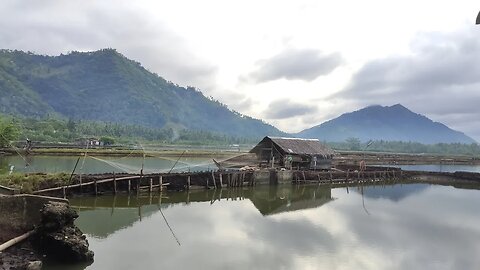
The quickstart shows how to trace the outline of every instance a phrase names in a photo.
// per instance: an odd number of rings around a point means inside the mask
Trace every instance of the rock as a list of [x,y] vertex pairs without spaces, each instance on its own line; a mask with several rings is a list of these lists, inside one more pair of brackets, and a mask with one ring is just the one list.
[[79,216],[67,203],[50,202],[43,207],[41,211],[41,224],[37,231],[34,241],[39,249],[50,259],[58,261],[72,263],[85,262],[89,263],[93,262],[94,253],[88,249],[89,245],[87,239],[80,230],[74,224],[74,220]]
[[49,233],[42,236],[42,242],[43,250],[47,255],[47,257],[60,261],[67,262],[93,262],[93,252],[88,249],[89,245],[85,237],[79,229],[73,226],[67,226],[58,231]]
[[46,204],[45,204],[41,211],[41,220],[42,228],[46,231],[52,232],[60,229],[66,226],[73,226],[74,220],[78,218],[78,214],[67,204],[58,202],[51,202]]
[[42,268],[42,262],[40,261],[32,261],[31,263],[30,261],[26,267],[26,270],[41,270]]

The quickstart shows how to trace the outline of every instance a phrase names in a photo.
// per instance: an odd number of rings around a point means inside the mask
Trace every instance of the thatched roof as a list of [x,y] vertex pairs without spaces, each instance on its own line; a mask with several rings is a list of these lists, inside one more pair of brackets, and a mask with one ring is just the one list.
[[323,144],[317,139],[286,138],[280,137],[271,137],[267,136],[249,152],[255,153],[261,150],[264,146],[264,145],[270,141],[274,143],[276,149],[284,154],[309,155],[321,155],[326,156],[333,155],[334,151],[327,146]]

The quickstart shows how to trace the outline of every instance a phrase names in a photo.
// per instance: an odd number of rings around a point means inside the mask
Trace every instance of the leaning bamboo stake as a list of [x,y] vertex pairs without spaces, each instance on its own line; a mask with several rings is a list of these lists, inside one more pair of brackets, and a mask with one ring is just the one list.
[[117,194],[117,182],[115,172],[113,172],[113,176],[114,190],[114,194]]
[[21,242],[29,237],[35,233],[35,230],[32,230],[30,231],[12,239],[0,245],[0,252],[2,252],[12,246],[16,244]]
[[159,189],[158,190],[160,194],[162,190],[163,180],[163,176],[159,176]]
[[214,189],[217,189],[217,186],[215,176],[213,170],[212,172],[212,178],[214,186]]

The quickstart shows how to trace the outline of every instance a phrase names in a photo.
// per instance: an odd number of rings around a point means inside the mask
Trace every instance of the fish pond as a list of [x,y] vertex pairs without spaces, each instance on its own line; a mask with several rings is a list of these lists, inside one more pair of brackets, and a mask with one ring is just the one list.
[[480,192],[474,189],[468,190],[444,186],[421,184],[398,184],[383,186],[354,186],[338,188],[323,186],[299,186],[287,185],[247,188],[169,192],[151,195],[126,195],[72,198],[71,205],[80,213],[76,224],[86,235],[95,254],[95,261],[91,266],[79,265],[70,266],[47,264],[43,269],[480,269]]
[[76,173],[90,174],[111,172],[122,173],[139,173],[142,168],[144,173],[150,173],[167,172],[171,170],[175,172],[182,171],[193,171],[212,170],[217,168],[213,162],[212,158],[202,157],[167,157],[163,156],[142,158],[133,156],[114,157],[102,157],[88,156],[85,158],[77,156],[28,156],[26,157],[17,155],[15,156],[8,156],[0,157],[0,174],[12,172],[39,173],[71,173],[77,163]]

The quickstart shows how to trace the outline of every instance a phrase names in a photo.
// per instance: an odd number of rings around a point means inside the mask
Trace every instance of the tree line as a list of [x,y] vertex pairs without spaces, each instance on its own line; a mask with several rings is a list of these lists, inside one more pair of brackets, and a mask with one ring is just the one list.
[[214,145],[243,144],[252,144],[257,142],[259,138],[251,137],[233,136],[220,133],[201,130],[193,130],[169,127],[165,128],[153,128],[136,125],[131,125],[108,122],[96,121],[91,121],[57,118],[58,117],[31,118],[4,116],[0,116],[0,147],[7,147],[10,141],[21,140],[30,140],[36,142],[61,143],[74,143],[85,138],[97,138],[109,145],[114,144],[125,144],[140,141],[175,144],[210,144]]
[[[244,145],[253,145],[262,139],[258,137],[235,136],[202,130],[193,130],[169,127],[165,128],[151,128],[138,125],[130,125],[108,122],[67,119],[55,117],[33,118],[16,117],[0,115],[0,148],[9,147],[12,141],[23,141],[28,139],[35,142],[64,143],[74,143],[80,139],[92,137],[99,139],[107,145],[118,144],[130,144],[140,141],[171,144],[206,145],[229,145],[233,144]],[[367,151],[413,153],[443,154],[480,156],[480,145],[476,143],[469,144],[453,143],[422,144],[416,142],[390,141],[378,140],[367,143],[362,142],[357,138],[349,138],[343,142],[323,142],[336,150]]]

